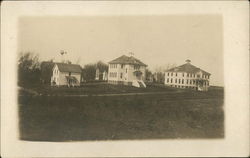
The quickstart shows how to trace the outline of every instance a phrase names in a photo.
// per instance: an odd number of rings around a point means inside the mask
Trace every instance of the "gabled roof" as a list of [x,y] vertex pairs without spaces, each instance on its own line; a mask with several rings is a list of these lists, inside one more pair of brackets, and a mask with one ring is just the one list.
[[57,65],[60,72],[66,72],[81,73],[82,72],[81,67],[80,65],[74,64],[59,63],[55,63],[55,65]]
[[122,56],[117,58],[109,62],[109,64],[130,64],[135,65],[148,66],[142,62],[138,59],[134,58],[136,57],[131,56],[129,57],[125,55]]
[[166,71],[169,72],[183,72],[192,73],[196,73],[200,71],[204,74],[209,75],[211,74],[207,72],[189,63],[185,63],[187,64],[184,64],[180,66],[172,68]]

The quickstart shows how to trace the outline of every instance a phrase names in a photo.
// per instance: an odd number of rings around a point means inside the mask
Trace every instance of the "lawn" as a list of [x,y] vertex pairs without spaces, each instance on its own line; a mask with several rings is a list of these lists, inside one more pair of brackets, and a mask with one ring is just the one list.
[[[108,94],[112,93],[113,94],[128,93],[155,92],[159,92],[182,91],[177,89],[169,87],[159,84],[147,84],[147,88],[139,88],[131,86],[121,85],[113,85],[105,82],[103,83],[89,83],[85,84],[80,87],[74,87],[69,88],[66,86],[58,87],[54,87],[47,85],[36,85],[29,87],[28,88],[37,92],[40,94],[45,95],[75,95],[79,94],[83,95],[88,94],[88,95],[95,94]],[[26,92],[22,92],[20,93],[24,93]]]
[[[167,91],[163,94],[138,95],[122,96],[98,96],[76,97],[50,96],[33,96],[25,95],[19,96],[20,136],[21,140],[42,141],[73,141],[96,140],[124,140],[147,139],[166,139],[179,138],[183,139],[200,138],[224,138],[224,113],[223,111],[224,93],[222,88],[212,88],[207,92],[198,92],[190,90],[180,90],[158,86],[152,86],[151,89],[135,89],[135,91]],[[112,84],[113,89],[112,93],[117,91],[121,93],[125,92],[131,92],[131,87],[114,87]],[[103,86],[98,93],[103,92],[105,88]],[[109,93],[110,91],[107,90],[104,92]],[[67,91],[62,93],[70,93]],[[91,89],[91,84],[88,88]]]

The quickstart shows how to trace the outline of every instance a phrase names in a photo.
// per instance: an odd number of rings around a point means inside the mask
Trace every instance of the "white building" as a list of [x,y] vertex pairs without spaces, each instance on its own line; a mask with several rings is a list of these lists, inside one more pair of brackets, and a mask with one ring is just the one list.
[[186,64],[170,69],[166,72],[165,73],[165,85],[178,88],[187,88],[194,89],[200,91],[207,91],[209,86],[209,82],[210,76],[211,74],[197,67],[196,67],[189,62],[191,62],[190,60],[186,60]]
[[109,62],[108,81],[110,83],[114,84],[118,84],[131,85],[137,87],[146,87],[145,82],[144,84],[145,79],[145,75],[146,67],[147,65],[143,63],[139,60],[132,56],[129,57],[125,55],[122,56]]
[[51,85],[54,86],[60,86],[64,85],[71,86],[80,86],[81,70],[82,72],[81,67],[80,65],[73,64],[59,63],[55,63],[53,69],[52,68]]

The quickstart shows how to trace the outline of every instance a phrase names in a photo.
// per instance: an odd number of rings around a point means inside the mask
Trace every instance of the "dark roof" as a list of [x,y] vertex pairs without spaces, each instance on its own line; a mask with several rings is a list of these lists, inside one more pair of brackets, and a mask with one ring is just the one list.
[[117,58],[109,62],[109,64],[131,64],[135,65],[148,66],[142,62],[138,59],[134,58],[136,57],[131,56],[129,57],[125,55],[122,56]]
[[57,65],[60,72],[68,72],[81,73],[82,72],[81,67],[80,65],[74,64],[59,63],[54,63]]
[[180,66],[172,68],[166,71],[169,72],[183,72],[192,73],[196,73],[200,71],[203,71],[201,72],[207,75],[209,75],[211,74],[207,72],[189,63],[185,63],[187,64],[184,64]]

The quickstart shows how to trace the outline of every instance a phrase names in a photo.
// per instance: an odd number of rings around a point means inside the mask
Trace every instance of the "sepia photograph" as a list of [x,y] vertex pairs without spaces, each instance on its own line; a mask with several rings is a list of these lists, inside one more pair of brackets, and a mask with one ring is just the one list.
[[113,1],[92,2],[86,1],[64,2],[56,1],[54,2],[4,2],[1,11],[1,33],[1,99],[1,142],[3,155],[9,157],[67,157],[146,156],[243,156],[249,154],[249,76],[249,37],[245,36],[249,33],[249,21],[245,21],[249,9],[244,2],[157,2],[130,1],[119,2]]
[[218,15],[172,15],[168,16],[128,16],[64,17],[23,17],[19,19],[18,49],[19,53],[18,64],[18,94],[20,139],[34,141],[81,141],[88,140],[153,139],[220,138],[224,138],[224,114],[223,107],[224,103],[222,31],[222,17]]

